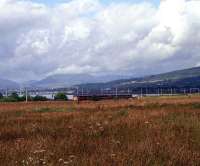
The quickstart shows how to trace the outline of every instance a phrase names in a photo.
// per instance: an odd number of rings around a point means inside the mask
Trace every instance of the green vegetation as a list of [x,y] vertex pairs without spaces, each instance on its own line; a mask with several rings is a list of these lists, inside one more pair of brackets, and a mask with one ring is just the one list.
[[0,99],[4,98],[3,97],[3,94],[1,92],[0,94]]
[[20,97],[19,96],[16,92],[13,92],[9,97],[14,99],[19,100]]
[[57,93],[55,97],[53,98],[56,100],[63,101],[68,100],[67,96],[63,93]]
[[0,99],[1,102],[15,102],[20,101],[20,98],[16,92],[13,92],[12,94],[7,97],[3,97],[3,95]]
[[[24,96],[20,97],[16,92],[13,92],[12,94],[7,97],[4,97],[0,92],[0,102],[21,102],[26,101],[26,96]],[[41,96],[38,96],[38,95],[34,97],[28,96],[28,101],[45,101],[49,100],[45,97]]]
[[10,97],[5,97],[1,99],[0,98],[0,102],[17,102],[18,100],[14,98]]
[[[19,101],[26,101],[26,96],[24,94],[22,97],[21,96]],[[29,96],[27,96],[28,101],[33,101],[33,97]]]
[[55,110],[54,109],[46,108],[39,108],[32,111],[42,113],[49,112],[55,112]]
[[46,97],[37,95],[38,96],[33,97],[33,99],[31,100],[36,101],[47,101],[48,99]]
[[33,112],[43,113],[54,112],[71,112],[66,110],[68,109],[61,108],[57,108],[57,109],[45,107],[46,108],[38,108],[33,110]]

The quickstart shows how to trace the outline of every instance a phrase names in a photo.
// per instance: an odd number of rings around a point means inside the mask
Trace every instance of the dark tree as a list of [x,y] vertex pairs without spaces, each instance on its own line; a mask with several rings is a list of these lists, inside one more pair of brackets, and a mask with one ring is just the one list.
[[37,95],[38,96],[33,97],[33,101],[47,101],[48,99],[46,97]]
[[66,95],[63,93],[57,93],[54,98],[56,100],[67,100],[68,99]]
[[0,94],[0,99],[4,98],[3,97],[3,94],[1,92]]
[[9,97],[14,99],[18,101],[19,99],[19,95],[15,92],[13,92]]

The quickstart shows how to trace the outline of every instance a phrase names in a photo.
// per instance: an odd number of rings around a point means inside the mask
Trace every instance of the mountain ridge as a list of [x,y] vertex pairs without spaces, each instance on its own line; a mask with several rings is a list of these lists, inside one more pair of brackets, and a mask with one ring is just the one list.
[[57,74],[59,75],[55,75],[49,76],[41,80],[33,82],[34,83],[32,83],[28,85],[32,87],[45,88],[57,88],[70,87],[75,85],[80,84],[92,83],[107,82],[124,78],[128,78],[128,76],[116,75],[103,75],[99,76],[87,74]]
[[152,75],[141,77],[132,78],[128,79],[122,79],[109,82],[105,83],[91,84],[85,84],[79,85],[80,87],[85,88],[97,88],[95,87],[104,88],[113,88],[117,87],[122,88],[128,88],[147,87],[183,87],[187,86],[200,87],[200,67],[196,67],[187,69],[172,71],[170,72]]
[[84,88],[111,88],[115,87],[124,88],[150,87],[183,87],[187,86],[196,87],[200,87],[200,67],[194,67],[189,69],[177,70],[173,71],[164,73],[151,75],[147,76],[131,78],[130,75],[122,76],[124,75],[103,75],[77,74],[62,74],[49,76],[41,80],[37,81],[33,80],[20,84],[16,82],[9,80],[4,79],[0,79],[0,89],[4,89],[8,88],[11,89],[15,89],[20,87],[43,88],[56,88],[71,87],[78,86]]
[[5,79],[1,78],[0,79],[0,89],[15,89],[20,87],[20,86],[17,82]]

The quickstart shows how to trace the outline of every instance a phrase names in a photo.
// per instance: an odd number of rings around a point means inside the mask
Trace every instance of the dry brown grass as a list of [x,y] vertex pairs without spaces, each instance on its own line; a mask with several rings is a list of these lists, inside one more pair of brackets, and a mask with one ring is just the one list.
[[200,97],[196,96],[197,97],[147,98],[139,100],[120,100],[93,102],[82,102],[78,104],[71,102],[49,102],[23,103],[8,103],[0,104],[0,165],[6,166],[7,165],[34,165],[56,165],[60,166],[64,165],[91,166],[107,166],[114,165],[112,166],[153,165],[200,165]]

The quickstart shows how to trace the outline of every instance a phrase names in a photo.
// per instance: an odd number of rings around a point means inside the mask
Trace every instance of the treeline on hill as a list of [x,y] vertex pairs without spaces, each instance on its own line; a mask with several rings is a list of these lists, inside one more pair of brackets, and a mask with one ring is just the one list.
[[[0,93],[0,102],[21,102],[26,101],[26,97],[25,95],[21,97],[15,92],[12,93],[12,94],[6,97],[4,96]],[[28,96],[28,101],[48,101],[49,99],[43,96],[36,95],[35,97]],[[54,98],[54,100],[59,101],[64,101],[68,100],[67,96],[63,93],[57,93]]]

